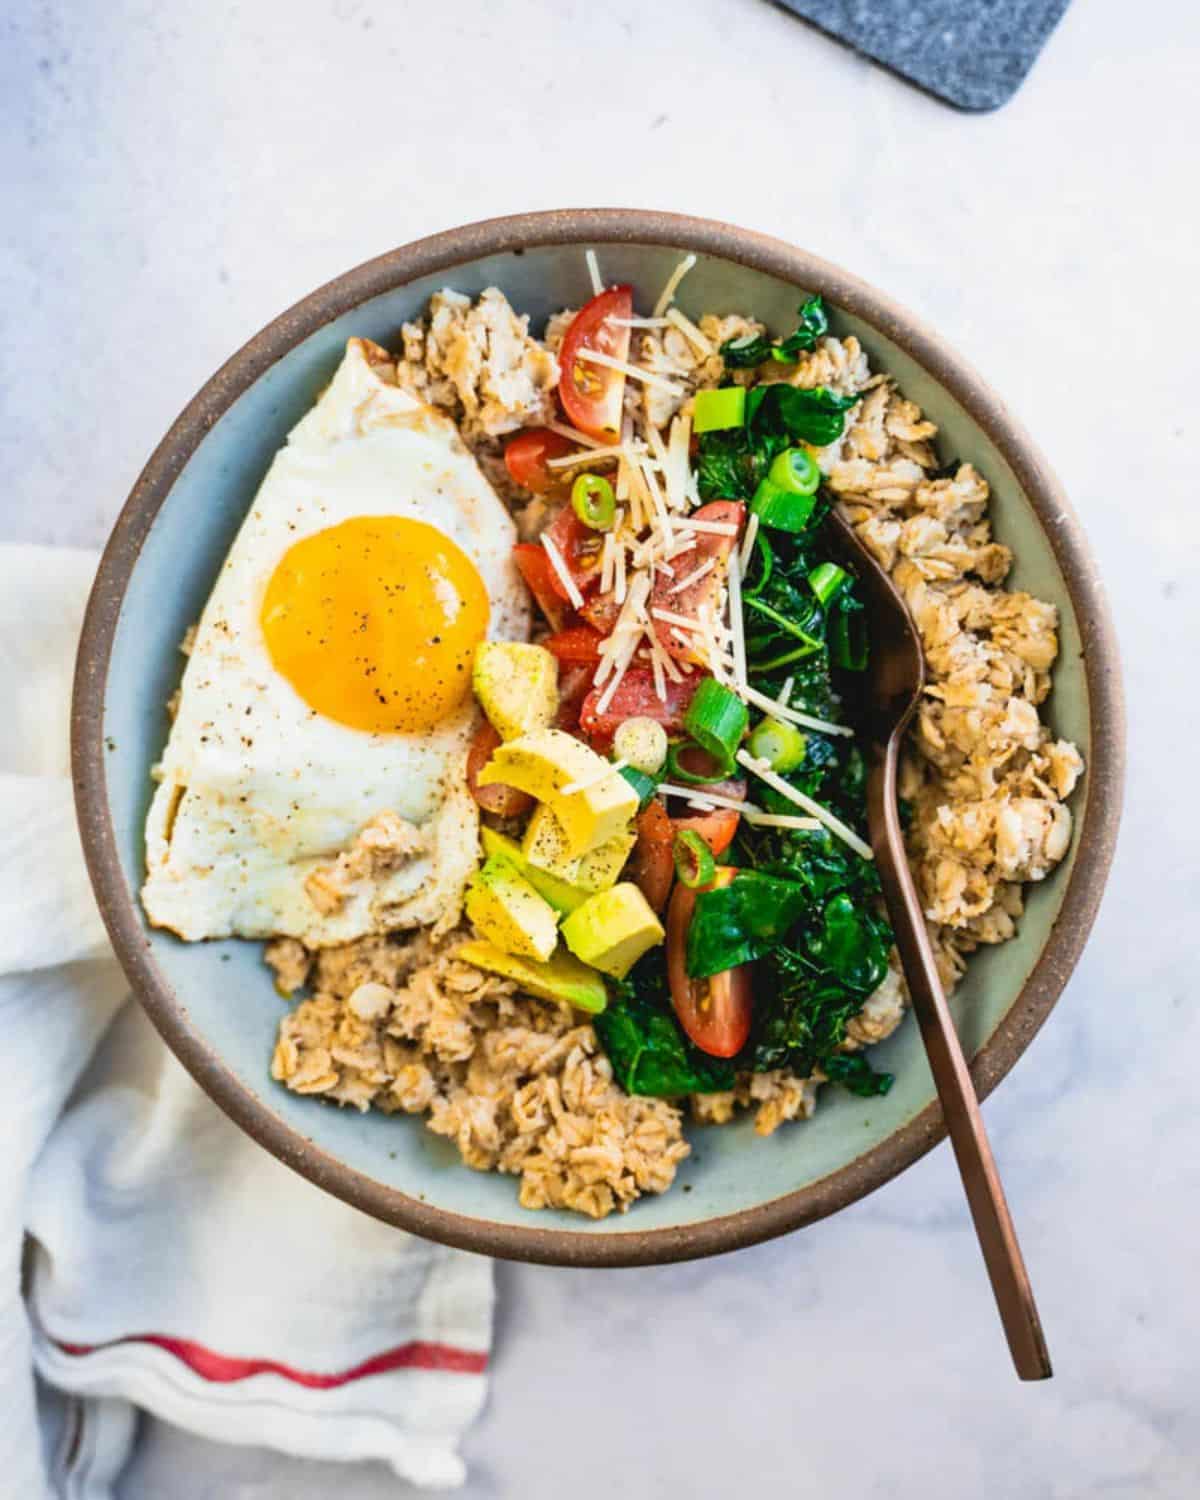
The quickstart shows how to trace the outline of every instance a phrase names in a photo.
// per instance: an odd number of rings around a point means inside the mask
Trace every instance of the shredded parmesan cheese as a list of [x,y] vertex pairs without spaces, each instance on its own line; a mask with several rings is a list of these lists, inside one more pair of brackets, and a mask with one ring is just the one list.
[[743,576],[747,570],[757,536],[760,523],[759,513],[752,511],[748,520],[745,534],[739,556],[739,562]]
[[822,826],[818,819],[811,817],[794,816],[781,814],[764,813],[747,818],[754,826],[773,827],[811,831],[818,829]]
[[867,860],[873,859],[873,853],[869,845],[833,813],[793,786],[771,769],[767,762],[758,760],[745,750],[738,750],[737,761],[782,795],[819,821],[863,858]]
[[[716,565],[716,559],[711,557],[694,569],[675,584],[668,592],[672,595],[679,593],[708,574]],[[666,568],[666,564],[658,564],[659,567]]]
[[689,254],[677,264],[664,287],[654,308],[655,318],[663,317],[674,298],[677,290],[684,277],[695,266],[697,258],[694,254]]
[[703,627],[698,619],[684,616],[656,606],[651,611],[651,615],[667,624],[675,626],[692,633],[702,633]]
[[666,321],[678,328],[679,330],[698,353],[705,358],[711,357],[716,351],[711,343],[698,327],[676,307],[672,306],[666,313]]
[[702,806],[708,809],[719,807],[730,808],[748,814],[766,815],[762,810],[745,801],[708,791],[702,786],[683,786],[662,782],[657,789],[660,794],[682,798],[695,806]]
[[691,516],[679,523],[681,530],[688,532],[709,534],[736,537],[738,529],[736,524],[728,522],[702,521]]
[[852,736],[853,730],[848,726],[836,724],[796,710],[760,692],[747,684],[741,684],[737,691],[743,699],[768,713],[803,727],[833,735]]
[[781,708],[787,708],[794,686],[794,676],[788,676],[785,680],[776,703]]
[[564,586],[569,600],[575,609],[583,608],[584,599],[573,579],[562,555],[557,546],[549,535],[544,532],[541,537],[541,542],[555,572]]
[[555,421],[549,421],[544,424],[547,429],[560,435],[584,447],[591,448],[598,448],[605,445],[600,440],[581,432],[566,424]]
[[588,248],[585,253],[585,257],[592,285],[594,297],[600,295],[605,288],[600,274],[597,257],[594,249]]
[[726,578],[728,594],[730,630],[732,639],[735,682],[739,685],[745,684],[747,677],[745,643],[742,612],[740,566],[737,552],[732,552],[728,560]]
[[612,589],[615,568],[614,549],[616,542],[615,533],[611,531],[605,534],[602,546],[601,559],[600,592],[605,594]]
[[639,317],[621,318],[610,315],[603,320],[607,323],[620,327],[655,329],[660,329],[670,326],[670,319],[666,317],[657,317],[645,318]]
[[598,446],[558,458],[545,460],[546,468],[557,469],[622,457],[626,451],[623,445]]
[[585,348],[578,351],[577,358],[609,368],[657,387],[672,395],[682,396],[686,393],[679,385],[653,372],[593,349]]
[[559,788],[557,795],[562,796],[569,796],[599,785],[608,778],[611,773],[618,773],[628,765],[628,761],[624,759],[607,764],[593,776],[580,781],[573,781]]

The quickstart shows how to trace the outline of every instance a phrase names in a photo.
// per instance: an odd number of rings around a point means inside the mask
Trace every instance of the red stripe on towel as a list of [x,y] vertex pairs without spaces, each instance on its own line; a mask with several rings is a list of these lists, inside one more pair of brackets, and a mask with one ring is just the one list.
[[193,1341],[146,1334],[95,1345],[83,1345],[58,1342],[58,1347],[69,1355],[80,1356],[130,1343],[152,1344],[174,1355],[203,1380],[214,1383],[233,1383],[259,1374],[272,1373],[305,1387],[317,1389],[333,1389],[366,1377],[401,1369],[415,1369],[467,1374],[482,1374],[488,1366],[487,1353],[469,1351],[440,1343],[412,1341],[377,1355],[345,1371],[329,1374],[299,1370],[271,1360],[235,1358],[215,1352]]

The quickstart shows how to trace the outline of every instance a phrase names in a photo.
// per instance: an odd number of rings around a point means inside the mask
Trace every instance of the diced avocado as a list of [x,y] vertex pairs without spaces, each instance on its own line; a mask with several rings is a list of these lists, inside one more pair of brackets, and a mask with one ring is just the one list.
[[607,889],[616,882],[636,839],[634,831],[628,828],[596,848],[574,858],[568,855],[568,840],[556,813],[546,804],[540,804],[535,810],[526,829],[521,851],[526,863],[526,876],[536,885],[534,871],[544,871],[581,893],[580,897]]
[[[515,786],[549,805],[564,830],[567,857],[576,857],[624,832],[638,807],[637,794],[609,762],[567,732],[546,728],[502,744],[479,775],[481,786],[499,783]],[[564,795],[562,788],[576,785],[579,789]]]
[[507,860],[559,914],[567,914],[586,900],[589,892],[574,885],[552,873],[530,865],[516,841],[485,825],[480,828],[481,840],[485,856]]
[[566,881],[572,881],[580,857],[571,853],[565,831],[551,807],[543,802],[536,807],[527,825],[521,847],[523,857],[529,866],[546,871]]
[[484,642],[476,650],[473,677],[474,692],[487,718],[505,741],[551,725],[558,711],[557,663],[553,655],[542,646],[520,642]]
[[638,794],[617,770],[612,770],[601,782],[591,784],[568,796],[561,795],[551,798],[549,803],[566,835],[569,847],[577,854],[585,854],[604,845],[626,833],[639,805]]
[[628,830],[595,849],[581,856],[571,878],[572,884],[590,893],[607,890],[616,883],[635,843],[637,835],[633,830]]
[[608,763],[580,740],[562,730],[546,729],[521,736],[498,747],[479,775],[480,784],[504,783],[515,786],[539,800],[546,800],[572,781],[586,781],[600,775]]
[[491,857],[469,882],[465,899],[466,914],[483,936],[507,952],[547,960],[557,944],[557,920],[555,910],[508,861],[501,857]]
[[642,955],[665,938],[664,929],[637,886],[623,881],[607,891],[593,895],[562,922],[562,935],[569,949],[585,963],[617,978],[622,978]]
[[456,957],[479,968],[514,980],[528,993],[541,998],[566,1002],[578,1009],[595,1014],[603,1011],[607,1003],[607,991],[603,980],[597,972],[560,948],[547,962],[541,963],[507,953],[486,942],[470,941],[457,950]]

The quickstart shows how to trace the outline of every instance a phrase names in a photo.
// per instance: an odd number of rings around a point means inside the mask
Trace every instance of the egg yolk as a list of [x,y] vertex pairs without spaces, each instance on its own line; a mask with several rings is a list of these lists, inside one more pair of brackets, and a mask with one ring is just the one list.
[[470,692],[473,656],[486,633],[489,614],[488,593],[472,561],[455,543],[431,525],[401,517],[356,517],[299,540],[283,555],[267,586],[260,617],[271,662],[316,713],[358,730],[376,734],[429,729],[460,705]]

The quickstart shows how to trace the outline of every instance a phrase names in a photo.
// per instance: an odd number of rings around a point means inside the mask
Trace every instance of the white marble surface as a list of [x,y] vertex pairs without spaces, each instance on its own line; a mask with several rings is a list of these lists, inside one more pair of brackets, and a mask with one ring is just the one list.
[[[851,1211],[790,1239],[709,1264],[614,1274],[503,1267],[493,1397],[468,1446],[471,1497],[776,1493],[898,1500],[1139,1500],[1200,1494],[1196,1088],[1196,808],[1178,789],[1198,743],[1194,661],[1200,628],[1194,370],[1200,331],[1194,283],[1200,12],[1190,0],[1166,0],[1140,13],[1125,0],[1077,0],[1022,93],[999,115],[963,117],[908,88],[759,0],[507,1],[209,0],[209,4],[12,0],[0,24],[0,148],[4,182],[0,271],[0,536],[99,544],[148,451],[199,383],[260,324],[320,281],[386,247],[453,223],[519,208],[610,202],[691,210],[772,231],[843,262],[919,311],[989,375],[1048,450],[1082,513],[1109,584],[1128,663],[1132,731],[1130,792],[1121,854],[1092,946],[1035,1047],[987,1108],[1057,1362],[1052,1385],[1021,1388],[1010,1374],[945,1148]],[[396,1495],[387,1474],[316,1468],[251,1450],[216,1450],[162,1429],[148,1432],[123,1500]]]

